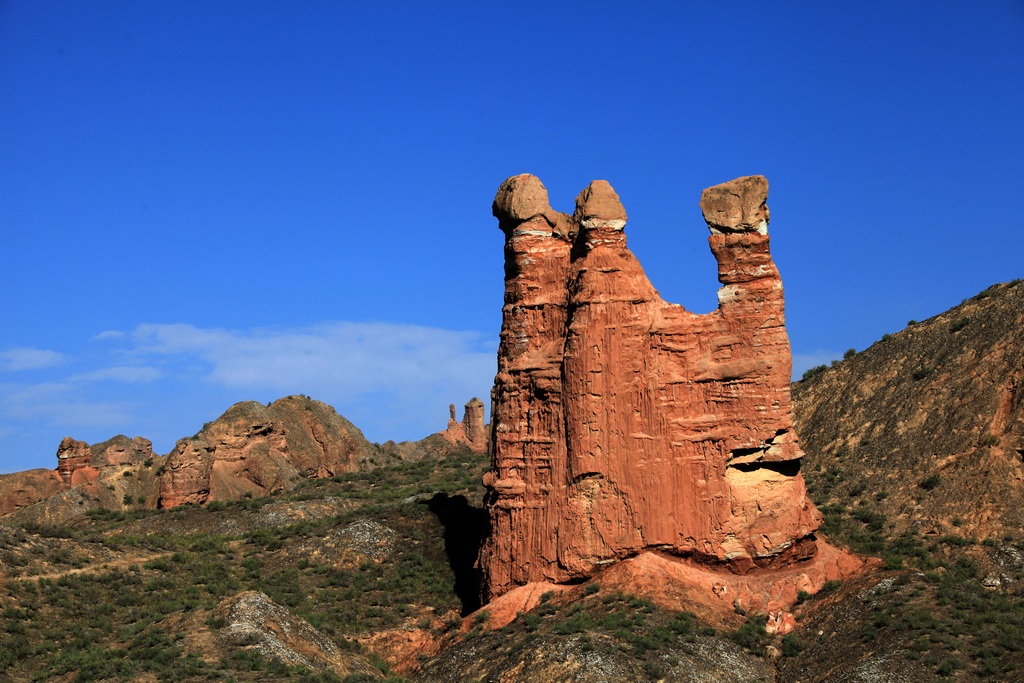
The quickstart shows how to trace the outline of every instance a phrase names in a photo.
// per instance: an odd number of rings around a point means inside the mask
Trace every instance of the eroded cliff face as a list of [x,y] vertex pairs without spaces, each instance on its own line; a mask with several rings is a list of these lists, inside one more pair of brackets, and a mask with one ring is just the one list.
[[818,552],[814,534],[822,519],[808,497],[799,471],[800,451],[792,426],[790,390],[791,362],[781,280],[769,253],[767,183],[763,176],[744,177],[705,190],[699,203],[711,233],[709,240],[721,281],[718,310],[701,316],[662,300],[625,244],[626,211],[606,181],[595,181],[578,196],[573,216],[554,211],[538,178],[521,174],[504,181],[492,206],[505,237],[505,298],[497,374],[492,394],[492,470],[486,475],[491,532],[481,552],[485,600],[532,582],[568,583],[586,579],[615,562],[649,550],[729,568],[736,575],[811,560]]

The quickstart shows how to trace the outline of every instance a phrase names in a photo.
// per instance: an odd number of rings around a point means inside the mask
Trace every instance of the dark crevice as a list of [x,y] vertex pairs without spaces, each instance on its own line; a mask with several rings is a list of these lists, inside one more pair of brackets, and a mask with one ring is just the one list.
[[788,477],[795,477],[800,471],[800,459],[795,460],[773,461],[762,461],[739,463],[729,463],[727,466],[745,472],[750,472],[762,469],[767,469]]
[[449,563],[455,578],[454,589],[462,605],[462,616],[468,615],[482,606],[480,593],[482,580],[481,571],[476,565],[479,552],[488,527],[488,516],[484,510],[470,505],[466,497],[461,495],[451,496],[445,493],[437,493],[425,503],[430,511],[435,515],[444,528],[444,544]]
[[603,474],[598,472],[589,472],[574,476],[570,483],[570,486],[574,486],[579,484],[584,481],[590,479],[597,479],[602,480],[605,478]]

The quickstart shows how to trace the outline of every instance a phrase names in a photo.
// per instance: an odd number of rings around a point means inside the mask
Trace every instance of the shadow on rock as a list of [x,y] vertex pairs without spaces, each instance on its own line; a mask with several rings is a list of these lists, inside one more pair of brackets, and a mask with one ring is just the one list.
[[488,517],[483,509],[471,506],[464,495],[450,496],[445,493],[438,493],[425,503],[430,511],[436,516],[444,528],[444,541],[449,564],[455,576],[455,590],[462,604],[462,615],[468,615],[481,607],[480,591],[481,583],[481,571],[475,566],[481,544],[487,529]]

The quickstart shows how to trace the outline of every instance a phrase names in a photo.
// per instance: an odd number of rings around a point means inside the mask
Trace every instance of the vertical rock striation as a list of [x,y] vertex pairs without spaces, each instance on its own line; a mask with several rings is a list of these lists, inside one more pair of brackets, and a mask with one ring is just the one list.
[[722,284],[717,311],[699,316],[662,300],[625,244],[626,212],[609,183],[595,180],[578,196],[572,217],[552,210],[543,184],[533,175],[520,175],[507,179],[499,189],[492,208],[505,235],[505,296],[497,373],[492,394],[492,468],[485,478],[491,532],[481,551],[485,600],[532,582],[567,583],[587,579],[607,565],[652,550],[745,574],[809,560],[818,552],[814,534],[822,519],[807,496],[799,468],[800,451],[792,426],[790,390],[791,362],[781,280],[769,254],[767,180],[759,175],[741,178],[705,190],[700,201]]

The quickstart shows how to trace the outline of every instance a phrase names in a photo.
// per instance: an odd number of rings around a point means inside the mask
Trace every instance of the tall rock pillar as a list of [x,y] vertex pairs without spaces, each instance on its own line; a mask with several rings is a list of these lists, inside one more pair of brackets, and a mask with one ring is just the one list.
[[578,196],[573,217],[552,211],[543,185],[533,175],[511,177],[500,186],[493,208],[505,237],[505,300],[497,374],[492,394],[492,469],[485,477],[491,532],[481,551],[485,600],[536,580],[559,583],[582,580],[614,562],[650,549],[742,573],[813,558],[820,516],[806,495],[790,412],[790,350],[784,326],[782,286],[768,249],[767,181],[761,176],[745,177],[705,190],[701,202],[722,284],[718,310],[699,316],[662,300],[625,244],[626,211],[606,181],[595,181]]

